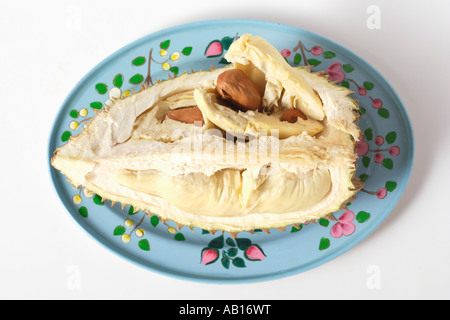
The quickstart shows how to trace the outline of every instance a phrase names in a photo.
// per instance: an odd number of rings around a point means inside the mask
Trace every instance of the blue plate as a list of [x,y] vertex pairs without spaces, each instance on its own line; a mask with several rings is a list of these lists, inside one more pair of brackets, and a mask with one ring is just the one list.
[[406,187],[412,168],[414,153],[413,131],[407,113],[400,99],[382,75],[361,58],[342,46],[311,32],[283,24],[253,20],[215,20],[182,25],[145,36],[112,54],[87,74],[70,93],[60,109],[51,132],[48,151],[49,163],[55,149],[65,143],[73,135],[80,133],[84,122],[95,115],[95,110],[109,104],[110,96],[130,95],[144,82],[152,83],[158,79],[166,79],[180,73],[222,67],[228,62],[223,58],[229,46],[236,38],[245,33],[262,36],[278,49],[292,66],[312,65],[314,71],[323,71],[332,79],[354,91],[353,98],[360,102],[362,116],[360,126],[365,136],[358,144],[359,157],[357,174],[365,183],[364,189],[357,194],[358,199],[348,204],[348,209],[334,213],[337,221],[321,220],[314,224],[304,224],[297,228],[290,226],[284,231],[272,230],[268,233],[258,230],[254,233],[242,232],[235,239],[227,233],[212,234],[200,229],[178,228],[172,221],[160,221],[158,217],[105,201],[83,189],[74,190],[64,176],[50,166],[50,172],[56,192],[73,219],[93,238],[125,259],[150,270],[178,278],[197,281],[220,283],[237,283],[270,280],[306,271],[333,259],[353,247],[375,230],[393,209]]

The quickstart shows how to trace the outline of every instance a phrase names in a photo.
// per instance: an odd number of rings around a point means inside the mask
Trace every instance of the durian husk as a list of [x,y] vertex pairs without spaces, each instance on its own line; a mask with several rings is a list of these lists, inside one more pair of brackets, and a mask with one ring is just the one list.
[[[224,68],[187,73],[178,76],[170,75],[168,81],[158,81],[151,86],[143,84],[138,92],[134,91],[130,96],[114,100],[112,105],[97,112],[91,122],[87,123],[80,134],[71,137],[66,145],[56,149],[51,161],[52,165],[68,177],[68,181],[76,188],[83,186],[113,204],[120,202],[123,208],[129,204],[136,210],[142,210],[148,215],[158,214],[162,221],[170,220],[175,222],[179,228],[186,226],[192,229],[198,227],[213,233],[219,231],[228,232],[234,236],[243,231],[253,232],[256,228],[268,233],[273,229],[285,230],[288,225],[299,227],[300,223],[313,222],[321,218],[335,220],[333,212],[346,208],[347,203],[354,200],[356,194],[362,187],[362,182],[355,177],[357,156],[356,151],[356,144],[362,132],[355,124],[359,121],[359,116],[357,102],[348,96],[353,92],[346,88],[336,86],[321,72],[313,74],[310,68],[290,68],[276,50],[262,38],[244,35],[229,48],[226,57],[232,64]],[[227,226],[222,223],[220,228],[214,227],[204,221],[193,224],[169,213],[148,212],[148,208],[136,199],[127,203],[119,196],[105,194],[101,188],[87,182],[84,176],[96,166],[96,160],[108,154],[115,145],[120,145],[130,138],[136,118],[161,99],[180,92],[201,87],[208,82],[214,82],[218,75],[229,68],[251,68],[255,66],[260,71],[253,74],[258,83],[262,84],[261,71],[266,75],[267,84],[274,85],[272,92],[281,95],[280,90],[283,89],[287,98],[294,98],[293,105],[315,120],[325,121],[331,129],[328,133],[327,143],[338,142],[342,134],[347,135],[353,143],[353,156],[345,159],[348,165],[353,158],[353,165],[346,172],[350,173],[351,178],[344,183],[349,189],[345,194],[348,198],[340,204],[327,204],[327,211],[333,207],[332,212],[321,213],[313,219],[296,221],[288,223],[280,221],[270,223],[270,228],[263,225],[247,225],[240,228]],[[309,87],[307,79],[302,76],[306,71],[318,86]],[[346,135],[345,149],[346,156],[352,152]],[[330,97],[327,90],[333,87],[333,94],[340,97]],[[337,129],[338,137],[333,136],[333,129]],[[262,61],[258,60],[261,56],[265,57]],[[138,103],[134,103],[135,99],[140,99]],[[337,105],[337,101],[345,106]],[[148,89],[151,94],[145,94]]]
[[[291,226],[297,228],[304,223],[316,223],[320,218],[290,224],[281,226],[276,226],[269,228],[250,228],[237,231],[224,228],[221,229],[211,228],[206,225],[201,226],[197,225],[186,224],[175,219],[159,215],[161,222],[173,221],[179,229],[187,227],[193,231],[197,227],[206,230],[212,234],[219,232],[226,232],[235,238],[239,233],[244,232],[254,233],[258,229],[268,234],[273,230],[285,231],[287,227]],[[356,143],[361,133],[362,132],[352,132],[352,139],[355,141],[354,162],[355,169],[351,180],[353,187],[351,191],[352,195],[342,203],[338,210],[348,210],[347,203],[355,200],[357,192],[363,188],[364,184],[360,179],[355,176],[356,170],[356,166],[358,157],[356,151]],[[135,212],[144,211],[147,216],[152,216],[156,213],[146,211],[145,208],[141,208],[135,203],[125,203],[111,199],[104,198],[101,191],[94,188],[88,188],[91,191],[102,197],[102,201],[111,201],[111,207],[120,202],[122,210],[127,206],[132,206]],[[156,81],[151,87],[147,83],[142,84],[139,91],[134,91],[132,95],[113,100],[113,104],[119,100],[132,100],[134,95],[153,87],[161,85],[164,81]],[[93,121],[86,121],[85,126],[80,134],[70,137],[69,142],[75,139],[79,139],[90,134],[90,127]],[[96,110],[97,117],[107,117],[112,106],[100,110]],[[75,189],[83,187],[81,182],[68,178],[67,180]],[[330,212],[321,218],[333,221],[338,220],[334,217],[335,212]],[[56,167],[58,166],[55,161],[61,147],[56,149],[51,160],[52,165]],[[328,80],[328,76],[321,72],[314,73],[331,84],[336,84]],[[350,98],[349,95],[354,92],[347,89],[347,98],[352,101],[357,107],[358,101]],[[355,119],[354,123],[357,125],[360,119],[360,114],[355,108]],[[190,75],[186,72],[175,78],[179,79]],[[297,67],[311,72],[311,67]],[[197,71],[191,70],[191,74],[199,72],[208,72],[208,71]],[[94,163],[86,163],[87,166],[92,166]],[[209,71],[213,71],[213,66]],[[65,175],[70,176],[70,174]]]

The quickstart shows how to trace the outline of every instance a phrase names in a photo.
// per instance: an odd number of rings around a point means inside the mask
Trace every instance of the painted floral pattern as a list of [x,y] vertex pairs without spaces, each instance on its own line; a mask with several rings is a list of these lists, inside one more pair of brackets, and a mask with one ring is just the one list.
[[[240,35],[219,37],[208,42],[204,48],[194,48],[190,45],[174,48],[170,39],[162,39],[158,47],[152,48],[147,52],[136,56],[129,61],[135,73],[128,75],[119,72],[111,79],[105,79],[96,83],[92,89],[98,97],[90,103],[71,110],[67,116],[70,120],[68,127],[60,136],[61,142],[65,143],[74,135],[79,133],[85,122],[90,120],[98,110],[109,107],[114,99],[119,99],[133,94],[133,85],[154,84],[153,71],[167,71],[168,78],[176,77],[181,71],[177,63],[190,55],[193,50],[203,51],[205,59],[210,59],[213,64],[218,66],[228,64],[224,56],[229,47]],[[370,81],[357,81],[351,77],[356,68],[351,64],[339,60],[336,53],[318,45],[308,47],[300,40],[291,48],[280,48],[281,54],[291,66],[312,66],[313,71],[322,71],[333,81],[354,91],[353,97],[360,100],[360,112],[363,118],[370,107],[381,119],[388,119],[390,115],[388,107],[379,97],[373,95],[375,84]],[[204,267],[220,264],[224,269],[237,268],[246,268],[248,264],[269,259],[261,246],[249,237],[230,237],[225,234],[213,237],[199,253],[200,262]],[[133,210],[131,206],[120,207],[124,216],[123,223],[114,228],[111,233],[124,244],[130,243],[132,239],[136,239],[137,246],[144,251],[151,252],[151,229],[163,228],[174,241],[182,242],[186,241],[186,235],[179,228],[166,221],[162,221],[155,215]],[[376,132],[374,128],[363,128],[363,135],[357,145],[359,168],[368,169],[372,166],[379,166],[389,171],[395,167],[395,158],[401,154],[401,148],[396,143],[398,133],[394,130],[386,132]],[[328,236],[323,236],[317,239],[317,250],[322,251],[332,246],[334,239],[352,236],[360,225],[370,219],[371,213],[361,210],[356,213],[348,209],[334,214],[331,220],[319,219],[315,225],[328,230]],[[71,198],[81,217],[89,219],[90,213],[85,202],[90,201],[99,206],[105,206],[103,199],[81,187]],[[362,189],[361,191],[375,197],[381,201],[397,189],[397,181],[386,180],[383,185],[378,186],[373,190]],[[309,222],[285,229],[292,234],[298,234]],[[360,180],[367,183],[370,179],[369,171],[359,174]],[[211,235],[208,231],[202,230],[202,236]],[[327,61],[329,66],[321,68]],[[352,206],[350,201],[346,207]],[[111,202],[111,208],[116,205]]]
[[220,261],[222,266],[227,269],[229,269],[231,265],[238,268],[246,268],[246,261],[261,261],[265,259],[266,255],[259,245],[255,244],[248,238],[244,238],[238,237],[234,238],[230,237],[225,238],[224,235],[217,236],[209,242],[208,246],[202,249],[201,254],[201,262],[204,266],[215,263],[221,257]]

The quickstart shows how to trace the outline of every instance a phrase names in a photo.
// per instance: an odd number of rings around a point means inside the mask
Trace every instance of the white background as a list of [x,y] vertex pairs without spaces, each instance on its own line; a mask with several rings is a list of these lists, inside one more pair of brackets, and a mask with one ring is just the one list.
[[[214,1],[7,1],[1,0],[0,11],[0,165],[1,228],[0,233],[0,299],[312,299],[450,299],[450,224],[449,195],[450,127],[449,60],[450,0],[417,1],[309,0],[244,1],[240,0]],[[304,28],[336,41],[362,57],[382,73],[394,88],[406,106],[414,128],[417,151],[413,173],[405,193],[392,213],[376,231],[351,250],[330,262],[307,272],[274,281],[237,285],[219,285],[199,283],[169,278],[138,267],[112,253],[93,240],[77,225],[61,206],[49,179],[47,161],[47,146],[51,126],[57,112],[68,93],[91,68],[119,48],[147,34],[183,23],[222,18],[244,18],[269,20]],[[381,11],[381,29],[371,30],[366,26],[368,5],[378,5]],[[369,286],[372,267],[379,271],[379,287]],[[78,287],[69,281],[74,272],[79,275]]]

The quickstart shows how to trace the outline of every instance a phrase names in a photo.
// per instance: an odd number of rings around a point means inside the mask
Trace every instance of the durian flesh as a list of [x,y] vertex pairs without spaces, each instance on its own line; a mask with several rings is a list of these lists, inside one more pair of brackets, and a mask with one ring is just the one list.
[[[186,74],[148,86],[128,97],[115,100],[113,106],[99,112],[78,135],[72,137],[68,143],[56,149],[51,162],[76,188],[82,186],[106,199],[160,216],[163,220],[173,220],[178,224],[210,230],[222,230],[235,233],[257,229],[281,228],[325,217],[338,210],[357,192],[360,184],[354,177],[356,166],[355,144],[361,132],[356,124],[357,104],[347,96],[351,93],[348,89],[330,83],[325,77],[308,69],[290,67],[274,47],[260,37],[245,34],[231,45],[225,57],[232,63],[224,68]],[[216,79],[220,73],[238,67],[257,84],[263,98],[261,111],[242,112],[229,107],[215,93]],[[163,118],[171,109],[197,107],[201,110],[204,121],[203,126]],[[297,108],[307,116],[306,121],[300,118],[294,123],[282,121],[280,116],[285,109]]]

